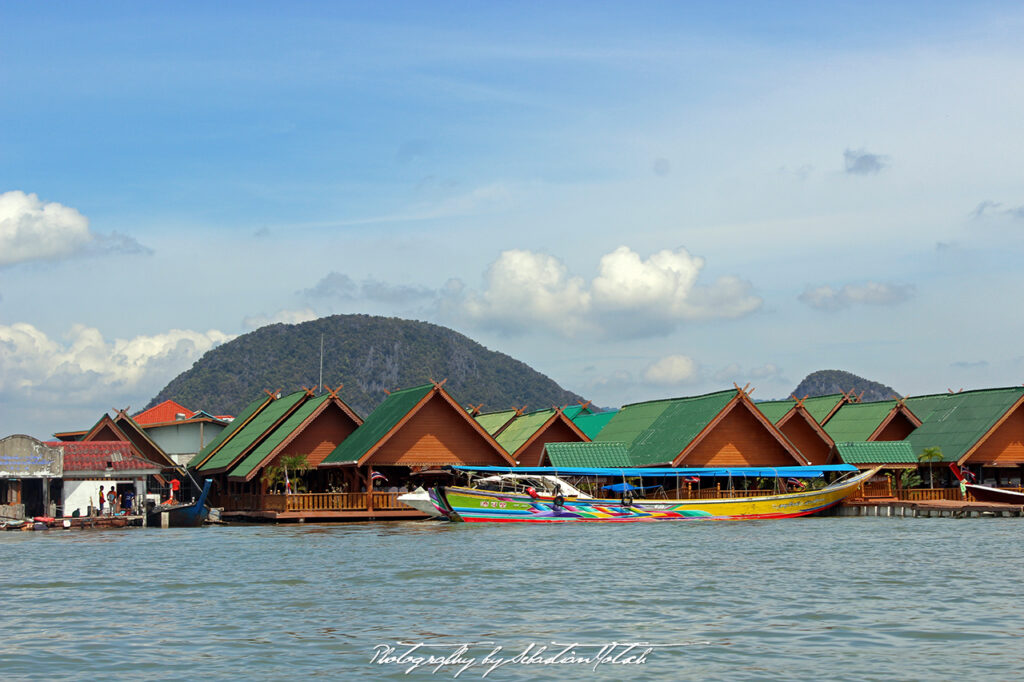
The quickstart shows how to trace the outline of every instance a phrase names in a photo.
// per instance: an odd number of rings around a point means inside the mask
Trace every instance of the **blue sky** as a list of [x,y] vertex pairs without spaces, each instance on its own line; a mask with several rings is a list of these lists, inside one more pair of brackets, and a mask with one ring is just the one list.
[[1022,292],[1024,112],[1024,11],[1016,3],[585,3],[103,3],[0,3],[0,407],[0,431],[37,434],[87,426],[110,407],[140,406],[212,346],[264,324],[356,311],[438,322],[529,363],[566,387],[607,406],[751,383],[755,398],[784,397],[812,370],[843,368],[911,393],[1014,384],[1024,380],[1021,318],[1013,313]]

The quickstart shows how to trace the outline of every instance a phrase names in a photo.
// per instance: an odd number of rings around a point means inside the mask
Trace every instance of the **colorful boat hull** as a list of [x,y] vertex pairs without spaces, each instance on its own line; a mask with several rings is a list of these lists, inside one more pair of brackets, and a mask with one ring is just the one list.
[[439,487],[431,490],[431,499],[441,514],[452,521],[471,522],[625,522],[672,521],[705,519],[766,519],[805,516],[821,512],[841,502],[874,474],[874,469],[818,490],[763,496],[714,499],[660,500],[640,500],[628,505],[617,499],[585,499],[566,498],[559,504],[552,498],[533,498],[528,495],[457,487]]

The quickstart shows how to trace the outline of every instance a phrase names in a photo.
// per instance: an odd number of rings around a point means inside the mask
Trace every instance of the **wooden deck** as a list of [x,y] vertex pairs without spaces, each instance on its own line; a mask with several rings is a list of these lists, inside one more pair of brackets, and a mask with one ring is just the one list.
[[369,493],[308,493],[285,495],[226,495],[221,497],[215,506],[223,506],[222,518],[227,521],[236,520],[294,522],[312,521],[316,522],[427,519],[427,515],[398,501],[399,493],[375,492]]
[[1003,517],[1021,517],[1024,513],[1024,506],[1011,504],[938,499],[921,501],[893,500],[876,499],[878,500],[848,500],[836,509],[839,516],[935,517],[962,518]]

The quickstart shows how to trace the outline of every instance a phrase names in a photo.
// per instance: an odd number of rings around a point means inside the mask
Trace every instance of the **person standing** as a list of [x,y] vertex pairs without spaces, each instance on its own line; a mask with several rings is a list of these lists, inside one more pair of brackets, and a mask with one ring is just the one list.
[[129,515],[132,514],[133,509],[134,497],[134,490],[129,490],[124,493],[123,498],[123,507]]
[[108,511],[108,515],[113,516],[115,512],[115,508],[117,496],[115,489],[112,485],[107,493]]
[[98,499],[99,497],[98,505],[99,511],[99,515],[102,516],[104,511],[105,498],[104,487],[103,485],[100,485]]

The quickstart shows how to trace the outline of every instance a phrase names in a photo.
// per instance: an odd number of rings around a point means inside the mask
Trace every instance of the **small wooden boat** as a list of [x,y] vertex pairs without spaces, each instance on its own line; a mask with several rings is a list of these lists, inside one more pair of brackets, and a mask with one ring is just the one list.
[[968,481],[963,469],[952,462],[950,468],[965,490],[978,502],[984,502],[1007,503],[1017,505],[1024,505],[1024,493],[972,483]]
[[[431,500],[440,513],[450,521],[465,522],[629,522],[707,519],[765,519],[797,517],[819,513],[839,503],[877,472],[878,468],[854,474],[858,469],[849,465],[829,465],[816,467],[700,469],[557,469],[546,467],[528,469],[535,472],[566,476],[592,476],[602,478],[726,477],[774,478],[781,483],[780,489],[786,488],[784,481],[822,477],[826,471],[846,472],[842,478],[821,488],[744,496],[742,491],[735,496],[711,499],[635,499],[627,491],[618,499],[591,498],[587,499],[557,493],[553,496],[539,494],[535,491],[507,492],[456,486],[439,486],[430,490]],[[470,467],[455,467],[459,469],[474,470]],[[801,482],[792,487],[807,486]],[[476,471],[494,469],[480,467]]]
[[212,484],[212,479],[205,479],[204,486],[199,498],[193,502],[189,503],[166,505],[158,505],[146,510],[148,526],[163,527],[163,514],[167,514],[167,527],[194,527],[201,526],[208,516],[210,508],[205,504]]

